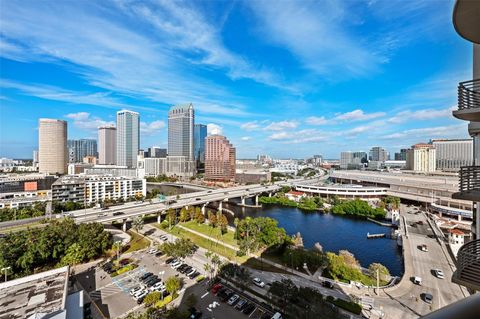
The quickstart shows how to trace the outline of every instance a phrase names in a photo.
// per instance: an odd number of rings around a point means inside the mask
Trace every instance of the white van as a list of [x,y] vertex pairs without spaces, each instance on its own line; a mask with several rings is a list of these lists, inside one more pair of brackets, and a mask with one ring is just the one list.
[[271,319],[282,319],[282,315],[278,312],[276,312],[272,317]]
[[421,285],[422,281],[422,278],[420,277],[415,276],[413,279],[413,282],[418,285]]

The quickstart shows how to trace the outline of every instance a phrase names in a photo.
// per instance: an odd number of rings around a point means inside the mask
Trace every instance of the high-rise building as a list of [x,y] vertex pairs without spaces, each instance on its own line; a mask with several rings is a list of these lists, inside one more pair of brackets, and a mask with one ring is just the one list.
[[430,144],[419,143],[412,146],[412,148],[407,151],[407,169],[420,172],[435,172],[436,168],[436,151],[434,146]]
[[117,134],[115,126],[101,126],[98,130],[98,148],[99,164],[116,165],[116,134]]
[[388,160],[388,152],[384,149],[382,147],[376,146],[377,147],[372,147],[372,149],[370,151],[370,158],[368,158],[372,161],[380,162],[384,162]]
[[360,151],[355,152],[347,151],[345,152],[341,152],[340,161],[340,168],[343,169],[356,169],[360,168],[364,166],[364,164],[368,162],[368,157],[366,152]]
[[224,136],[218,135],[210,135],[205,140],[205,179],[210,180],[235,181],[236,168],[235,164],[236,160],[236,151],[232,144]]
[[137,155],[139,150],[140,140],[140,136],[139,132],[140,126],[140,120],[139,113],[126,110],[117,111],[117,133],[116,137],[117,149],[117,156],[116,160],[118,165],[122,166],[126,166],[130,168],[135,168],[137,164]]
[[88,156],[92,156],[97,157],[97,141],[93,139],[80,139],[78,140],[68,140],[67,143],[69,158],[69,163],[81,163],[84,157]]
[[401,149],[400,152],[395,153],[394,159],[396,160],[394,161],[406,161],[407,153],[407,149]]
[[457,171],[463,166],[468,166],[472,165],[473,161],[473,139],[435,139],[430,142],[436,148],[436,169],[446,171]]
[[203,124],[195,124],[194,127],[194,153],[195,161],[197,162],[197,166],[198,168],[199,164],[204,164],[205,160],[205,139],[207,136],[207,126]]
[[39,165],[39,172],[44,173],[54,173],[65,174],[67,171],[67,122],[62,120],[41,118],[39,121],[39,151],[38,155]]
[[146,157],[151,158],[165,158],[167,155],[167,149],[156,147],[151,147],[149,148],[147,153],[148,153]]
[[183,156],[189,161],[194,161],[194,111],[192,103],[189,104],[172,106],[168,114],[168,156]]

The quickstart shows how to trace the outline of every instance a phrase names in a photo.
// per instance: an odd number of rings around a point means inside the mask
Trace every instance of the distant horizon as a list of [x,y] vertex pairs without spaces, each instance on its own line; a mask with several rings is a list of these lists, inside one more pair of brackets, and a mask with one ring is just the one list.
[[206,124],[210,132],[219,132],[228,138],[236,148],[238,157],[250,157],[265,153],[277,158],[304,158],[317,153],[332,158],[346,150],[369,149],[373,146],[382,146],[392,154],[413,144],[437,138],[467,138],[467,123],[453,118],[451,111],[456,108],[458,83],[472,78],[472,46],[456,34],[451,22],[454,1],[361,1],[351,2],[265,1],[246,2],[135,2],[125,6],[118,2],[58,1],[3,1],[0,16],[2,23],[0,62],[0,156],[12,158],[30,157],[33,150],[38,148],[38,119],[42,117],[67,120],[69,139],[97,138],[97,127],[115,123],[116,112],[125,109],[139,112],[141,121],[141,147],[152,145],[167,148],[167,111],[172,105],[194,103],[196,124]]

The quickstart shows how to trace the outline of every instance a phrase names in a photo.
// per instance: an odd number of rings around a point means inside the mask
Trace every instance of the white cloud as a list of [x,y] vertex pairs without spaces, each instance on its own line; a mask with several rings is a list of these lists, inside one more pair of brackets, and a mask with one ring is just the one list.
[[249,136],[243,136],[245,137],[241,137],[242,142],[243,141],[247,141],[251,140],[251,137]]
[[312,143],[325,141],[334,134],[311,129],[305,129],[297,131],[289,132],[285,132],[285,131],[272,134],[268,137],[268,140],[275,141],[281,141],[282,143],[289,144]]
[[328,123],[328,120],[323,116],[319,117],[313,116],[309,117],[304,121],[308,124],[313,125],[323,125]]
[[98,129],[98,127],[106,125],[115,125],[114,121],[107,121],[103,120],[98,117],[94,116],[87,112],[78,112],[76,113],[71,113],[64,116],[67,118],[73,120],[73,125],[78,128],[84,130],[93,131]]
[[426,120],[444,118],[452,118],[452,110],[456,109],[456,107],[449,107],[451,108],[439,109],[426,109],[415,111],[408,110],[397,113],[397,114],[389,119],[388,122],[393,123],[401,123],[405,122],[409,120]]
[[366,113],[362,110],[361,109],[357,109],[352,111],[337,115],[335,118],[336,120],[345,121],[358,121],[369,120],[385,116],[387,114],[384,112]]
[[164,128],[165,128],[166,125],[164,121],[157,120],[150,123],[142,122],[140,124],[140,132],[143,134],[147,135],[151,135],[155,133]]
[[466,128],[466,124],[457,124],[453,125],[441,126],[434,127],[420,128],[412,129],[401,132],[386,135],[381,138],[385,139],[415,139],[419,141],[426,141],[430,139],[439,138],[465,137],[467,131]]
[[277,122],[272,122],[264,128],[264,130],[275,131],[280,131],[286,129],[294,129],[299,125],[298,121],[281,121]]
[[241,125],[240,128],[247,131],[252,131],[260,128],[260,126],[257,121],[250,121],[252,122],[247,122]]
[[264,38],[287,48],[297,57],[305,67],[317,73],[335,77],[340,73],[343,78],[368,75],[377,70],[379,65],[385,61],[368,41],[372,39],[362,38],[352,32],[358,17],[352,17],[355,13],[349,8],[345,8],[343,3],[339,1],[274,1],[261,0],[248,2],[260,22],[259,28],[265,31]]
[[209,123],[208,125],[207,123],[207,134],[210,135],[214,135],[216,134],[221,135],[223,134],[223,130],[222,126],[213,123]]

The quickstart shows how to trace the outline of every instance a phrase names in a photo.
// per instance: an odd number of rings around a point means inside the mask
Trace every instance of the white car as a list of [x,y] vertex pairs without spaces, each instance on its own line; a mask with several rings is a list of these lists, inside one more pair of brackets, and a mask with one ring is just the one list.
[[444,279],[444,274],[442,270],[438,269],[433,269],[433,271],[436,277],[440,279]]
[[175,262],[171,264],[171,268],[175,269],[179,267],[183,264],[183,261],[179,261]]
[[144,290],[139,294],[137,294],[133,296],[135,300],[138,300],[144,297],[149,294],[148,290]]
[[142,287],[138,286],[133,288],[132,288],[129,293],[130,293],[131,297],[132,296],[136,294],[142,290]]
[[196,272],[196,269],[195,268],[191,268],[193,269],[184,275],[189,276]]
[[231,305],[232,305],[239,299],[239,295],[235,294],[228,300],[228,304]]
[[151,287],[150,288],[151,292],[152,291],[158,290],[157,291],[160,289],[165,287],[165,285],[161,282],[159,282],[155,284]]
[[256,277],[254,278],[253,279],[253,283],[259,287],[263,288],[265,285],[265,283],[258,278]]

